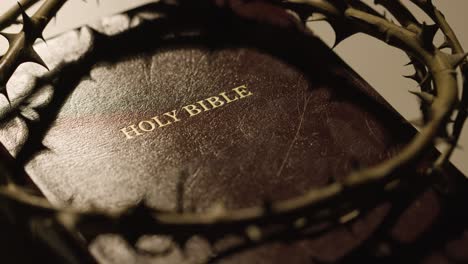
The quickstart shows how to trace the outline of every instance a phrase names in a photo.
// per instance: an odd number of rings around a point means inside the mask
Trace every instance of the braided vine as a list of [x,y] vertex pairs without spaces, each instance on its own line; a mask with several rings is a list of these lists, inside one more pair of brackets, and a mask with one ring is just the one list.
[[[118,233],[132,243],[145,234],[168,235],[181,246],[192,236],[199,235],[214,243],[229,234],[235,234],[245,238],[245,246],[291,235],[317,236],[336,226],[350,223],[377,205],[379,201],[391,199],[414,182],[414,176],[408,175],[408,170],[420,175],[421,184],[430,184],[433,178],[437,178],[448,162],[457,145],[468,112],[468,77],[467,55],[444,16],[430,0],[410,0],[434,21],[433,25],[421,24],[401,0],[379,0],[375,2],[385,8],[397,21],[391,20],[360,0],[286,0],[281,2],[268,0],[269,5],[296,13],[298,21],[304,24],[315,15],[330,23],[336,32],[336,44],[357,33],[365,33],[401,50],[408,54],[416,73],[407,77],[417,81],[421,90],[413,93],[420,98],[423,118],[423,124],[418,134],[395,156],[375,166],[356,170],[342,180],[334,182],[322,188],[313,189],[298,197],[276,202],[266,202],[259,206],[235,210],[228,210],[220,204],[203,213],[158,211],[142,205],[118,212],[109,213],[95,209],[83,212],[67,207],[56,207],[41,196],[33,194],[20,184],[18,169],[10,164],[15,160],[4,151],[4,158],[0,159],[0,174],[2,184],[0,188],[0,206],[13,206],[22,212],[21,216],[30,232],[40,229],[35,235],[64,259],[71,263],[80,263],[82,259],[93,260],[87,249],[91,239],[102,233]],[[26,0],[0,16],[0,31],[11,25],[21,16],[22,30],[15,34],[1,33],[9,42],[9,50],[0,58],[0,92],[8,98],[6,84],[20,64],[28,61],[47,67],[33,47],[36,40],[42,38],[43,30],[67,0],[45,0],[35,14],[30,17],[24,11],[39,0]],[[421,170],[420,164],[426,152],[441,140],[448,146],[429,165]],[[439,31],[445,36],[445,42],[440,46],[434,45],[434,37]],[[176,8],[185,1],[174,4],[161,1],[160,6]],[[459,74],[464,78],[463,86],[459,87],[457,79]],[[267,231],[268,226],[281,226],[273,231]],[[368,199],[370,194],[376,199]],[[19,104],[12,103],[13,108]]]

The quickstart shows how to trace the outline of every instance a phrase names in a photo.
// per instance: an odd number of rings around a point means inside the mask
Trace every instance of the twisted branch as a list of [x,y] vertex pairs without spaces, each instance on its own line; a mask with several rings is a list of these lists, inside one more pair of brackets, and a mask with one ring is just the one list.
[[[168,234],[182,241],[195,234],[201,234],[210,239],[216,239],[228,233],[243,234],[250,241],[258,241],[273,235],[263,236],[263,228],[273,224],[282,224],[295,230],[301,230],[327,221],[333,225],[349,223],[358,217],[363,211],[376,205],[376,202],[396,194],[407,181],[402,172],[407,171],[415,171],[422,157],[429,148],[433,147],[437,139],[442,138],[450,144],[450,148],[440,156],[430,169],[425,172],[425,176],[434,176],[433,171],[441,169],[451,156],[458,140],[467,115],[468,91],[466,81],[461,100],[458,96],[457,70],[460,66],[465,77],[468,73],[464,51],[455,35],[443,16],[432,4],[430,0],[411,0],[435,20],[436,27],[420,24],[407,8],[398,0],[383,0],[377,1],[396,17],[400,25],[388,20],[360,1],[349,1],[349,5],[339,1],[319,0],[289,0],[277,5],[311,15],[317,13],[322,15],[335,27],[338,43],[353,34],[360,32],[365,33],[405,51],[410,57],[418,75],[413,78],[422,84],[423,92],[417,94],[425,104],[425,123],[419,134],[398,154],[392,158],[372,167],[354,171],[343,180],[318,189],[311,190],[303,195],[291,199],[238,210],[228,210],[219,206],[203,214],[193,213],[155,211],[142,206],[115,213],[95,211],[87,212],[78,212],[70,208],[56,208],[45,199],[28,193],[24,190],[11,184],[0,187],[0,197],[30,210],[31,216],[39,214],[52,220],[64,230],[64,236],[78,242],[85,248],[86,243],[79,234],[92,234],[108,232],[120,232],[131,241],[144,233]],[[24,29],[16,35],[4,34],[10,40],[10,47],[7,53],[0,61],[0,85],[5,85],[19,64],[26,61],[31,61],[44,65],[42,61],[32,48],[34,41],[41,36],[43,29],[66,0],[47,0],[34,16],[30,18],[23,12]],[[434,46],[433,40],[438,28],[442,31],[453,54],[448,54]],[[451,135],[445,132],[456,107],[461,107],[458,112],[454,128]],[[47,242],[52,247],[66,238]],[[381,198],[369,201],[368,194]]]
[[66,1],[67,0],[47,0],[32,17],[29,17],[21,5],[14,9],[10,17],[13,17],[17,12],[21,12],[23,20],[23,30],[17,34],[3,33],[2,34],[9,42],[9,48],[6,54],[0,59],[0,93],[4,94],[8,99],[6,88],[6,84],[18,66],[25,62],[31,62],[39,64],[47,68],[45,63],[35,51],[33,47],[34,42],[39,38],[43,39],[42,33],[49,22]]
[[[19,5],[15,5],[9,9],[3,14],[0,17],[0,30],[3,30],[16,22],[18,17],[22,14],[22,9]],[[40,1],[41,0],[24,0],[20,2],[24,10],[26,10],[30,7],[36,3]]]

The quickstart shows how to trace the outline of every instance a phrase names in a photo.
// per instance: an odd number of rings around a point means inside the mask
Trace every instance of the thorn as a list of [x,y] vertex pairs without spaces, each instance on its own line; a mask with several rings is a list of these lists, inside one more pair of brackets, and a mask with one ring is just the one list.
[[437,48],[440,50],[446,48],[451,48],[451,46],[448,40],[447,39]]
[[21,13],[23,24],[23,31],[26,32],[31,32],[33,29],[33,22],[29,16],[28,16],[23,7],[21,3],[19,2],[17,2],[19,6]]
[[403,75],[404,78],[410,79],[415,81],[419,83],[421,80],[417,73],[415,73],[411,75]]
[[468,55],[468,53],[459,53],[457,54],[449,55],[448,59],[449,59],[450,64],[454,66],[455,67],[457,67],[463,63]]
[[305,23],[309,21],[308,19],[311,15],[311,13],[306,10],[295,10],[291,12],[293,13],[292,14],[298,17],[301,22]]
[[391,40],[391,36],[392,37],[389,31],[390,30],[387,30],[384,32],[385,36],[385,42],[388,44],[390,44]]
[[332,48],[333,49],[335,48],[342,42],[353,35],[355,34],[353,32],[343,31],[339,31],[335,30],[335,42]]
[[24,32],[26,36],[29,41],[33,42],[38,38],[44,39],[42,35],[42,30],[39,30],[37,27],[38,24],[36,20],[27,15],[22,5],[18,2],[19,7],[20,7],[22,19],[23,21],[23,27],[22,31]]
[[43,35],[42,33],[38,38],[39,39],[41,40],[46,44],[44,45],[48,45],[46,40]]
[[407,78],[415,81],[418,82],[418,86],[421,87],[427,83],[429,80],[430,82],[431,77],[430,73],[427,73],[424,78],[421,79],[418,75],[419,74],[415,73],[411,75],[403,75],[404,78]]
[[426,103],[428,103],[430,105],[432,104],[435,98],[435,96],[429,93],[425,92],[413,91],[408,91],[412,94],[415,95],[420,99]]
[[430,73],[427,73],[421,81],[420,81],[418,86],[420,87],[424,86],[427,82],[431,80],[431,76]]
[[17,35],[17,34],[8,33],[0,32],[0,35],[7,39],[7,40],[10,44],[16,39]]
[[34,47],[30,47],[26,49],[25,50],[24,56],[24,61],[36,63],[44,67],[49,71],[50,71],[49,67],[46,64],[36,51],[32,48]]

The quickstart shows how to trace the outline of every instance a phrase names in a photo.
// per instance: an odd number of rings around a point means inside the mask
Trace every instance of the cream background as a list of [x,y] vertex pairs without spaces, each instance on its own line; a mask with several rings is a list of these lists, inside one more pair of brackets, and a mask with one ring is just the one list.
[[[334,50],[381,94],[384,98],[408,120],[414,120],[418,118],[419,109],[416,98],[408,93],[408,90],[417,90],[416,84],[402,77],[402,75],[412,73],[411,67],[403,67],[408,61],[407,57],[400,51],[363,35],[356,35],[341,44]],[[45,33],[46,38],[52,36],[94,20],[100,17],[113,14],[155,0],[100,0],[99,6],[95,1],[69,0],[58,15],[56,22],[49,25]],[[468,15],[468,0],[434,0],[435,4],[444,12],[449,22],[458,34],[463,45],[468,49]],[[460,141],[462,148],[457,150],[451,161],[466,175],[468,175],[468,124]],[[334,35],[329,27],[323,23],[316,23],[311,26],[320,37],[327,43],[333,43]],[[0,13],[17,2],[13,0],[3,0],[0,4]],[[0,39],[0,52],[6,48],[6,40]],[[419,16],[422,20],[430,22],[430,19],[424,16]],[[372,5],[374,0],[363,0]],[[408,3],[408,0],[401,0]]]

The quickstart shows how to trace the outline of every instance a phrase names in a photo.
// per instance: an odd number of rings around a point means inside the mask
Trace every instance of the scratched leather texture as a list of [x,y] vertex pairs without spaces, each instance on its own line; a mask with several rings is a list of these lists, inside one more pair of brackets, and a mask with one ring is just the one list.
[[[280,200],[299,195],[312,188],[326,185],[333,178],[342,178],[353,169],[353,165],[369,166],[392,156],[415,132],[363,81],[320,41],[310,35],[253,24],[243,24],[229,30],[193,31],[181,40],[176,36],[162,38],[154,48],[127,53],[123,50],[144,41],[151,41],[151,27],[126,35],[107,48],[107,61],[97,60],[90,70],[91,78],[59,89],[70,89],[66,93],[47,88],[37,101],[47,107],[54,96],[63,96],[63,102],[50,108],[57,114],[44,130],[43,143],[48,150],[33,153],[27,164],[27,171],[48,198],[56,204],[68,203],[79,208],[99,207],[111,210],[124,208],[143,201],[153,208],[175,210],[177,202],[177,187],[182,175],[187,177],[183,185],[183,202],[185,210],[203,211],[220,202],[233,209],[256,205],[265,200]],[[389,205],[382,205],[348,229],[337,229],[319,238],[287,244],[272,244],[225,259],[222,263],[313,263],[313,259],[336,261],[368,237],[385,217]],[[98,237],[90,248],[100,263],[198,263],[211,254],[209,246],[200,238],[190,239],[184,253],[176,249],[163,256],[140,255],[115,234]],[[245,84],[254,95],[129,140],[120,132],[122,128],[234,88]],[[401,241],[411,241],[428,227],[440,208],[432,191],[417,199],[416,204],[404,216],[394,234]],[[43,56],[53,68],[82,56],[93,44],[89,31],[71,32],[49,41],[47,47],[39,46],[39,50],[53,50]],[[28,144],[27,128],[19,117],[2,126],[2,140],[15,155]],[[105,34],[117,34],[128,31],[133,22],[127,15],[117,15],[93,26]],[[167,246],[167,239],[156,236],[146,236],[136,244],[140,249],[153,250]],[[13,140],[6,135],[13,129],[18,136]],[[16,76],[32,74],[26,70]]]

